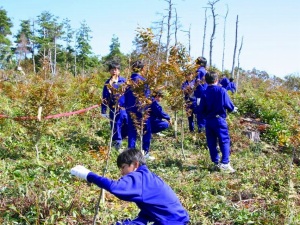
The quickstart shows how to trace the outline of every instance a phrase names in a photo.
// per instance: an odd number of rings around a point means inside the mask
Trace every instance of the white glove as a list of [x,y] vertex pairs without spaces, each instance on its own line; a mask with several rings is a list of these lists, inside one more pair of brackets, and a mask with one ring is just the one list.
[[197,100],[196,101],[198,107],[200,104],[200,102],[201,98],[197,98]]
[[237,113],[238,112],[238,108],[236,107],[235,106],[232,112],[235,113]]
[[70,170],[70,172],[71,174],[81,179],[87,180],[87,176],[90,171],[91,173],[91,171],[87,169],[83,166],[82,165],[78,165],[74,167]]
[[109,119],[109,115],[107,114],[101,114],[102,117]]

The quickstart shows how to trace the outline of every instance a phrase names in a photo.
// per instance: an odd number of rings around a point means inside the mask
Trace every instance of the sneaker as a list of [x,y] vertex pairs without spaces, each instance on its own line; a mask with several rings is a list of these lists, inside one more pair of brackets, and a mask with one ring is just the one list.
[[226,172],[230,173],[234,173],[236,171],[231,167],[230,163],[226,164],[220,163],[218,166],[220,170]]
[[159,132],[155,134],[160,137],[165,137],[166,135]]
[[152,156],[148,153],[150,152],[147,153],[144,155],[145,159],[154,160],[155,160],[155,157]]

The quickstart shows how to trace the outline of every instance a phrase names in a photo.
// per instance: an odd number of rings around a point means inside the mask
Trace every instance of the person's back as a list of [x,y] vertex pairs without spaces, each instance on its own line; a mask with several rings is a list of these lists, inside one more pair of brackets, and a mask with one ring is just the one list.
[[229,79],[230,82],[227,87],[226,89],[229,91],[231,91],[233,93],[237,92],[236,91],[236,84],[234,83],[234,79],[232,78]]
[[224,88],[226,89],[228,85],[230,82],[228,78],[227,78],[225,74],[224,75],[223,73],[222,78],[220,82],[220,85]]
[[204,131],[205,129],[205,124],[206,122],[203,114],[199,112],[198,108],[199,108],[200,101],[204,92],[207,88],[208,85],[207,84],[205,81],[205,76],[203,76],[202,79],[197,81],[198,84],[194,92],[194,95],[196,99],[196,106],[194,111],[196,115],[197,119],[198,131],[199,133]]
[[[217,168],[227,172],[235,172],[235,170],[231,167],[230,162],[230,139],[227,122],[226,123],[227,110],[230,112],[234,112],[236,109],[231,101],[229,96],[224,88],[218,85],[218,74],[214,72],[205,74],[205,78],[208,85],[207,89],[205,90],[200,102],[199,108],[199,112],[203,114],[206,120],[205,129],[207,145],[209,149],[211,160]],[[222,154],[222,158],[220,159],[218,147],[217,142],[218,142],[220,150]]]
[[209,85],[205,91],[204,92],[204,98],[202,98],[205,103],[205,108],[203,111],[206,118],[214,118],[217,116],[219,116],[223,118],[226,118],[227,112],[226,114],[226,110],[233,111],[234,107],[230,99],[226,94],[226,90],[222,87],[217,85]]

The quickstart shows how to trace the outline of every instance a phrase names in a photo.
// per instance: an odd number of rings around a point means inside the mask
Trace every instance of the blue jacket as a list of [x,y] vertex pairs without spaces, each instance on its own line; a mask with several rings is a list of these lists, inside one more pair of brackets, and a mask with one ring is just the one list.
[[199,84],[196,88],[194,92],[194,96],[197,98],[201,98],[201,97],[206,89],[207,89],[207,85],[208,87],[207,83],[202,83],[204,84]]
[[[102,97],[103,101],[107,104],[101,104],[101,113],[104,114],[106,113],[107,109],[107,105],[112,110],[116,104],[116,99],[119,98],[118,106],[124,107],[125,103],[125,99],[124,95],[120,96],[114,95],[111,93],[110,92],[107,86],[108,85],[111,78],[109,78],[105,83],[105,84],[103,88]],[[119,77],[118,82],[113,84],[112,86],[117,89],[124,83],[126,82],[126,79],[123,77]]]
[[230,82],[228,78],[227,77],[223,77],[220,81],[221,86],[226,89],[228,85]]
[[205,67],[201,66],[197,69],[196,74],[197,72],[196,79],[197,80],[202,80],[202,79],[205,75],[207,71],[206,71]]
[[151,105],[150,118],[151,121],[157,120],[161,120],[163,119],[170,120],[170,116],[166,113],[163,110],[161,105],[160,105],[154,98]]
[[[125,92],[125,106],[127,111],[131,111],[135,112],[138,111],[138,105],[137,98],[134,94],[132,89],[133,88],[129,86]],[[141,82],[145,82],[147,80],[139,74],[137,73],[133,73],[131,76],[131,80],[135,83]],[[150,90],[148,85],[146,84],[144,84],[144,96],[148,98],[149,98],[150,94]]]
[[237,92],[236,91],[236,84],[234,82],[230,82],[226,89],[229,91],[231,91],[233,93]]
[[187,212],[184,208],[173,190],[159,177],[148,169],[146,165],[142,165],[135,171],[125,175],[116,181],[98,175],[92,172],[89,173],[87,177],[87,181],[95,184],[99,187],[108,191],[120,199],[125,201],[134,202],[141,210],[138,217],[154,223],[158,225],[180,225],[187,224],[189,217]]
[[234,109],[234,105],[231,100],[227,92],[223,87],[216,85],[208,85],[207,89],[205,90],[200,102],[199,109],[199,113],[203,114],[206,119],[213,118],[215,118],[219,116],[225,119],[227,115],[226,112],[227,109],[231,113]]

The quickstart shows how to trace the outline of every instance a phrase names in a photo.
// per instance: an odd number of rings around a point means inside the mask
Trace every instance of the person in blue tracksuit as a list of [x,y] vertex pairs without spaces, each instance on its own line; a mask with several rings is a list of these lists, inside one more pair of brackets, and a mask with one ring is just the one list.
[[[145,157],[152,160],[155,158],[149,154],[150,144],[152,135],[151,134],[151,129],[150,118],[149,116],[143,117],[145,113],[149,114],[149,109],[151,103],[150,96],[150,89],[147,83],[145,78],[140,74],[143,73],[144,65],[140,60],[133,62],[131,66],[133,71],[130,78],[129,85],[126,90],[124,95],[125,97],[125,106],[128,117],[128,148],[136,148],[137,133],[137,129],[136,124],[143,125],[144,127],[142,143],[142,148],[145,153]],[[150,103],[149,105],[142,105],[141,101],[142,102],[147,102],[147,98]],[[137,96],[141,96],[138,98]]]
[[200,80],[201,81],[204,77],[207,71],[206,72],[207,60],[206,58],[201,56],[202,57],[198,57],[195,62],[196,62],[197,66],[198,64],[199,66],[196,72],[197,76],[196,74],[196,80]]
[[236,91],[236,85],[233,78],[230,78],[229,80],[230,82],[227,87],[226,89],[229,91],[231,91],[233,93],[237,92]]
[[[196,72],[197,73],[196,78],[196,88],[194,94],[194,95],[196,99],[196,105],[197,109],[200,103],[201,96],[204,90],[206,90],[207,86],[206,82],[205,81],[205,75],[207,72],[206,68],[207,64],[207,60],[206,58],[201,56],[196,59],[196,64],[199,65],[199,66]],[[199,133],[205,130],[205,119],[203,115],[196,110],[198,109],[195,110],[197,121],[198,131]]]
[[[126,111],[124,107],[125,103],[125,99],[120,88],[126,81],[126,79],[120,76],[120,64],[116,62],[111,62],[108,68],[111,76],[105,83],[102,93],[102,97],[101,112],[102,116],[110,119],[111,130],[113,128],[113,136],[112,138],[114,147],[118,150],[120,149],[122,143],[122,139],[124,139],[127,135],[127,115]],[[109,115],[107,115],[107,107],[109,110]]]
[[151,107],[150,115],[151,127],[151,132],[154,133],[158,133],[168,128],[171,124],[171,119],[169,115],[165,112],[163,111],[162,107],[159,103],[162,99],[163,98],[163,94],[161,90],[160,91],[156,91],[153,96]]
[[183,92],[186,106],[186,112],[188,117],[189,131],[192,132],[194,131],[194,110],[196,106],[196,99],[194,95],[194,91],[196,82],[193,76],[193,73],[189,72],[186,75],[186,81],[184,82],[183,83],[181,88]]
[[205,76],[203,76],[201,80],[198,79],[196,80],[197,84],[196,88],[194,92],[194,95],[196,99],[196,107],[194,111],[196,114],[198,130],[199,133],[203,132],[205,130],[205,126],[206,122],[205,118],[203,114],[199,112],[198,108],[199,108],[201,98],[204,92],[207,88],[208,85],[207,84],[205,80]]
[[118,155],[117,162],[117,166],[120,168],[122,176],[119,180],[114,180],[100,176],[81,165],[77,165],[70,170],[71,174],[79,178],[95,184],[99,187],[108,191],[123,201],[135,202],[140,211],[136,219],[131,220],[127,219],[116,223],[118,225],[130,225],[128,224],[146,225],[150,222],[153,222],[153,225],[184,225],[189,223],[189,217],[188,213],[182,205],[179,199],[169,185],[168,185],[158,176],[150,171],[147,166],[142,152],[136,149],[128,149]]
[[228,86],[230,82],[228,78],[227,79],[226,74],[222,74],[222,77],[219,83],[223,88],[227,89],[227,85]]
[[[218,85],[218,74],[214,72],[210,72],[205,75],[205,79],[208,85],[202,96],[199,107],[199,112],[205,116],[206,122],[206,139],[210,154],[211,160],[219,169],[230,172],[236,171],[231,167],[230,162],[230,139],[227,122],[226,121],[227,114],[226,111],[233,112],[237,109],[232,102],[226,90]],[[217,140],[222,154],[221,160],[220,158],[217,147]]]

